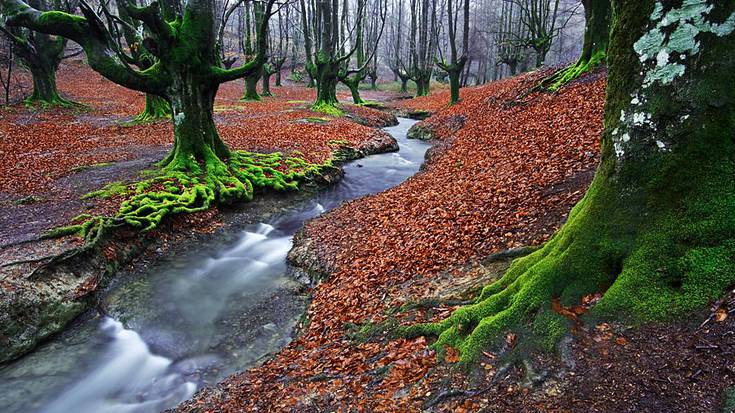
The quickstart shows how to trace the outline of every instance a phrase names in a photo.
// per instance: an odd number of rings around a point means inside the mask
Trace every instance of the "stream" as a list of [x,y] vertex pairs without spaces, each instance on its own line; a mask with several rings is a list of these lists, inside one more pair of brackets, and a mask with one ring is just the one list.
[[424,142],[406,139],[407,131],[416,121],[399,118],[399,125],[384,129],[399,141],[399,152],[368,156],[345,165],[345,176],[339,183],[318,193],[315,197],[263,222],[250,226],[230,239],[165,259],[165,263],[152,266],[146,275],[113,285],[102,301],[100,309],[22,358],[0,367],[0,412],[82,413],[156,412],[173,407],[192,396],[197,389],[214,384],[228,375],[244,370],[288,344],[294,328],[306,307],[304,287],[287,275],[286,255],[291,248],[293,235],[305,222],[347,201],[396,186],[418,171],[429,146]]

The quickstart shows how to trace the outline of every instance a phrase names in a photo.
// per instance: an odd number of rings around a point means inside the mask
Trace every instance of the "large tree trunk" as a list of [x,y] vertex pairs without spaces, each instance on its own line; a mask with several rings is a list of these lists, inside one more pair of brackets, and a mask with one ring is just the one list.
[[582,52],[577,62],[571,66],[559,71],[541,83],[546,86],[551,90],[556,90],[565,84],[577,78],[584,73],[606,62],[606,54],[610,33],[611,11],[611,0],[584,0],[585,16],[586,20],[584,42]]
[[257,91],[257,84],[260,79],[261,75],[260,71],[245,76],[245,92],[242,100],[257,101],[261,99]]
[[194,76],[189,76],[182,79],[177,78],[171,98],[172,119],[174,126],[174,147],[168,157],[160,165],[175,170],[199,171],[198,163],[205,163],[208,172],[223,166],[223,161],[230,157],[230,152],[225,144],[218,135],[213,118],[213,106],[217,88],[198,81]]
[[400,93],[408,93],[408,78],[401,77],[400,80]]
[[351,79],[343,82],[350,90],[354,104],[361,104],[365,101],[360,97],[359,85],[360,81],[357,79]]
[[476,304],[458,310],[442,323],[418,326],[414,331],[440,333],[436,346],[441,352],[445,345],[459,347],[463,361],[476,360],[487,345],[509,329],[529,334],[549,350],[565,334],[568,321],[552,310],[552,300],[559,298],[561,305],[577,305],[586,294],[601,293],[603,297],[588,314],[595,319],[613,318],[639,322],[677,318],[701,309],[724,293],[735,281],[735,144],[734,89],[731,85],[735,66],[735,2],[715,0],[689,1],[618,0],[613,3],[616,18],[610,41],[608,59],[610,64],[601,163],[588,192],[570,214],[567,222],[542,249],[515,261],[502,278],[484,289]]
[[167,100],[158,96],[150,94],[145,94],[145,106],[142,112],[135,118],[134,122],[147,122],[162,119],[168,119],[171,115],[171,107]]
[[60,97],[57,89],[56,80],[56,67],[48,67],[42,64],[30,64],[28,65],[32,75],[33,85],[33,94],[25,100],[30,103],[39,103],[45,105],[65,105],[71,103]]
[[448,72],[450,83],[450,104],[457,103],[459,101],[460,87],[460,71],[457,67]]
[[583,0],[586,21],[583,48],[579,61],[590,62],[595,55],[601,53],[606,53],[610,33],[611,11],[611,0]]
[[417,88],[416,96],[428,96],[430,92],[430,79],[431,79],[430,75],[422,74],[416,75],[415,81]]
[[316,76],[317,98],[315,102],[314,107],[321,110],[328,106],[335,107],[338,103],[336,95],[336,88],[339,80],[338,77],[339,66],[336,62],[332,62],[331,59],[324,59],[328,61],[318,61],[316,64]]

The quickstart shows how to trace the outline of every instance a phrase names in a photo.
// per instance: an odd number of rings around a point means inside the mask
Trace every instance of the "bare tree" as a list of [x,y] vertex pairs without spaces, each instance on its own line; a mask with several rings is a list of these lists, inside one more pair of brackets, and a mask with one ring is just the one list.
[[456,37],[457,33],[457,23],[459,19],[459,10],[455,10],[453,4],[453,0],[447,0],[448,31],[450,55],[450,61],[437,60],[437,66],[443,70],[448,74],[450,81],[450,104],[454,104],[459,100],[460,78],[468,58],[470,0],[464,0],[463,13],[462,52],[460,57],[457,47]]

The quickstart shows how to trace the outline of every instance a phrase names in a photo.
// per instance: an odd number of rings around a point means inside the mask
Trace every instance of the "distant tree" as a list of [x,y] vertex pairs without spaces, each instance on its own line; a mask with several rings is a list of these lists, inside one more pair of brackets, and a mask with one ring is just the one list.
[[[19,27],[9,27],[4,24],[0,24],[0,29],[13,44],[14,53],[31,72],[33,83],[33,93],[25,101],[29,103],[37,103],[48,106],[67,106],[74,104],[60,96],[56,83],[56,72],[61,62],[64,57],[67,39],[33,31]],[[77,1],[45,0],[32,0],[28,2],[34,7],[42,11],[57,10],[72,12],[77,8]],[[10,10],[0,10],[0,16],[9,14]]]
[[459,8],[454,11],[453,0],[447,0],[448,31],[450,55],[450,61],[446,62],[442,60],[437,60],[437,66],[448,74],[450,83],[450,105],[459,101],[460,77],[467,62],[469,49],[470,9],[470,0],[464,0],[462,11],[463,19],[462,42],[462,53],[460,57],[458,50],[456,38],[457,34],[457,23],[459,19]]
[[437,20],[437,7],[436,0],[411,0],[411,13],[409,41],[409,65],[405,68],[410,77],[416,84],[417,89],[416,96],[427,96],[430,91],[430,82],[433,72],[439,34],[439,26]]
[[13,71],[15,58],[13,52],[13,47],[12,42],[8,39],[0,38],[0,85],[3,89],[4,101],[6,105],[10,102],[10,96],[13,80]]
[[494,37],[497,48],[497,64],[502,65],[506,65],[511,75],[515,75],[519,73],[519,67],[527,57],[525,51],[525,47],[515,40],[526,38],[527,29],[520,23],[519,12],[519,8],[515,7],[514,3],[503,1],[500,13],[499,29],[495,32]]
[[[124,39],[130,52],[129,55],[121,55],[124,57],[130,56],[128,63],[136,66],[141,70],[145,70],[151,68],[156,62],[156,58],[152,53],[148,51],[144,43],[144,25],[138,20],[131,18],[125,6],[118,6],[118,12],[117,19],[112,19],[113,15],[105,7],[103,9],[108,17],[107,22],[109,30],[116,35],[112,36],[117,40]],[[168,102],[165,98],[149,93],[145,93],[145,105],[143,111],[135,117],[135,122],[145,122],[160,119],[168,119],[171,115],[171,109]],[[130,4],[137,5],[137,0],[130,0]],[[122,50],[123,46],[122,43],[117,46]],[[122,36],[118,36],[118,30],[122,32]],[[172,14],[169,18],[174,18]]]
[[[260,27],[265,19],[265,4],[261,2],[256,2],[246,1],[244,11],[245,21],[245,27],[243,43],[244,47],[242,51],[246,58],[252,61],[258,61],[253,57],[261,54],[267,58],[267,39],[260,39],[259,36],[267,36],[267,34],[262,34],[255,29],[255,27]],[[257,91],[257,85],[263,74],[264,70],[264,66],[267,60],[263,60],[260,64],[256,65],[244,74],[245,84],[245,92],[242,100],[258,101],[260,97]]]
[[542,83],[543,86],[548,86],[549,89],[555,90],[584,73],[598,66],[606,63],[607,50],[612,14],[611,0],[583,0],[582,3],[584,7],[586,20],[585,27],[584,41],[581,55],[575,64],[556,73]]
[[406,53],[403,47],[404,41],[404,27],[405,23],[404,15],[405,13],[403,0],[394,0],[391,4],[391,19],[389,43],[389,51],[390,57],[387,58],[388,66],[394,75],[395,79],[400,81],[400,93],[408,93],[407,84],[411,77],[403,63],[411,60],[404,55]]
[[[359,84],[368,76],[368,68],[375,57],[386,19],[387,9],[387,1],[381,0],[374,0],[370,5],[373,12],[368,20],[365,12],[367,0],[357,0],[357,12],[353,43],[355,47],[355,68],[350,68],[350,58],[344,61],[338,72],[338,79],[350,89],[354,104],[364,103],[359,91]],[[348,24],[346,16],[348,16],[348,1],[345,0],[343,9],[344,17],[341,27],[342,31],[346,30]]]

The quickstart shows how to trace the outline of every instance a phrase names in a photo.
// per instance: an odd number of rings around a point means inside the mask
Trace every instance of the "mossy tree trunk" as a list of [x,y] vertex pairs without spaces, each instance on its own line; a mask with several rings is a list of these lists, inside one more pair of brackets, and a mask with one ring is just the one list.
[[245,76],[245,91],[242,100],[251,101],[260,101],[260,96],[257,91],[257,86],[259,79],[260,81],[262,71],[256,71]]
[[350,90],[354,105],[355,104],[363,104],[364,102],[360,95],[359,87],[360,81],[359,77],[349,78],[350,77],[342,79],[342,83],[346,85]]
[[56,72],[63,57],[66,43],[66,39],[53,37],[47,34],[39,33],[34,33],[27,29],[9,28],[0,25],[0,28],[12,43],[14,51],[24,64],[31,71],[33,86],[32,95],[25,99],[28,104],[39,104],[43,106],[67,106],[75,104],[61,97],[58,91],[56,81]]
[[336,89],[339,79],[338,80],[339,63],[328,57],[317,56],[315,81],[317,90],[317,96],[314,107],[335,106],[339,103],[336,94]]
[[467,54],[469,47],[469,25],[470,5],[469,0],[464,0],[463,9],[463,26],[462,55],[459,57],[456,41],[456,34],[457,24],[459,19],[458,12],[453,6],[453,0],[447,0],[447,8],[450,54],[450,62],[437,61],[437,66],[446,72],[450,81],[450,105],[456,104],[459,100],[460,88],[460,78],[468,59]]
[[174,124],[175,143],[174,148],[167,159],[160,164],[170,169],[187,171],[197,169],[199,163],[204,163],[208,169],[225,167],[222,161],[230,158],[230,153],[227,147],[218,135],[213,118],[213,106],[217,88],[200,81],[196,73],[191,73],[174,80],[178,93],[173,94],[171,105]]
[[583,47],[581,55],[575,64],[559,71],[542,82],[542,86],[546,86],[552,91],[557,90],[565,84],[575,79],[598,66],[606,64],[606,55],[610,33],[610,27],[612,16],[612,11],[611,0],[583,0],[586,21]]
[[463,57],[454,63],[448,64],[438,62],[439,67],[448,74],[450,86],[450,105],[457,103],[459,101],[460,93],[460,77],[466,63],[466,57]]
[[33,91],[31,96],[25,100],[30,103],[39,103],[45,105],[62,105],[67,103],[66,99],[61,98],[57,89],[56,80],[56,67],[48,65],[37,64],[28,65],[32,75],[33,85]]
[[552,309],[552,301],[559,298],[561,305],[577,305],[585,294],[602,293],[602,298],[585,317],[592,319],[621,319],[636,323],[680,317],[703,308],[724,293],[735,281],[735,151],[733,104],[735,96],[731,73],[735,72],[735,3],[715,0],[691,1],[617,0],[613,2],[615,20],[610,39],[608,58],[610,64],[601,163],[587,194],[572,211],[565,225],[539,250],[514,262],[502,278],[484,289],[475,304],[459,309],[443,322],[412,327],[407,333],[440,335],[436,347],[441,353],[445,345],[459,348],[463,362],[476,361],[490,345],[502,342],[505,331],[517,331],[531,347],[535,344],[549,351],[567,330],[568,321]]
[[416,93],[416,97],[424,96],[428,96],[430,92],[430,88],[431,72],[427,72],[417,73],[414,79],[417,88]]
[[410,80],[406,77],[400,77],[400,93],[408,93],[408,80]]
[[273,96],[270,90],[270,77],[272,76],[273,72],[264,71],[262,77],[262,86],[261,95],[264,96]]
[[156,95],[146,93],[145,98],[145,105],[143,111],[137,115],[134,121],[137,122],[147,122],[162,119],[170,118],[171,114],[171,108],[169,102],[165,99]]

